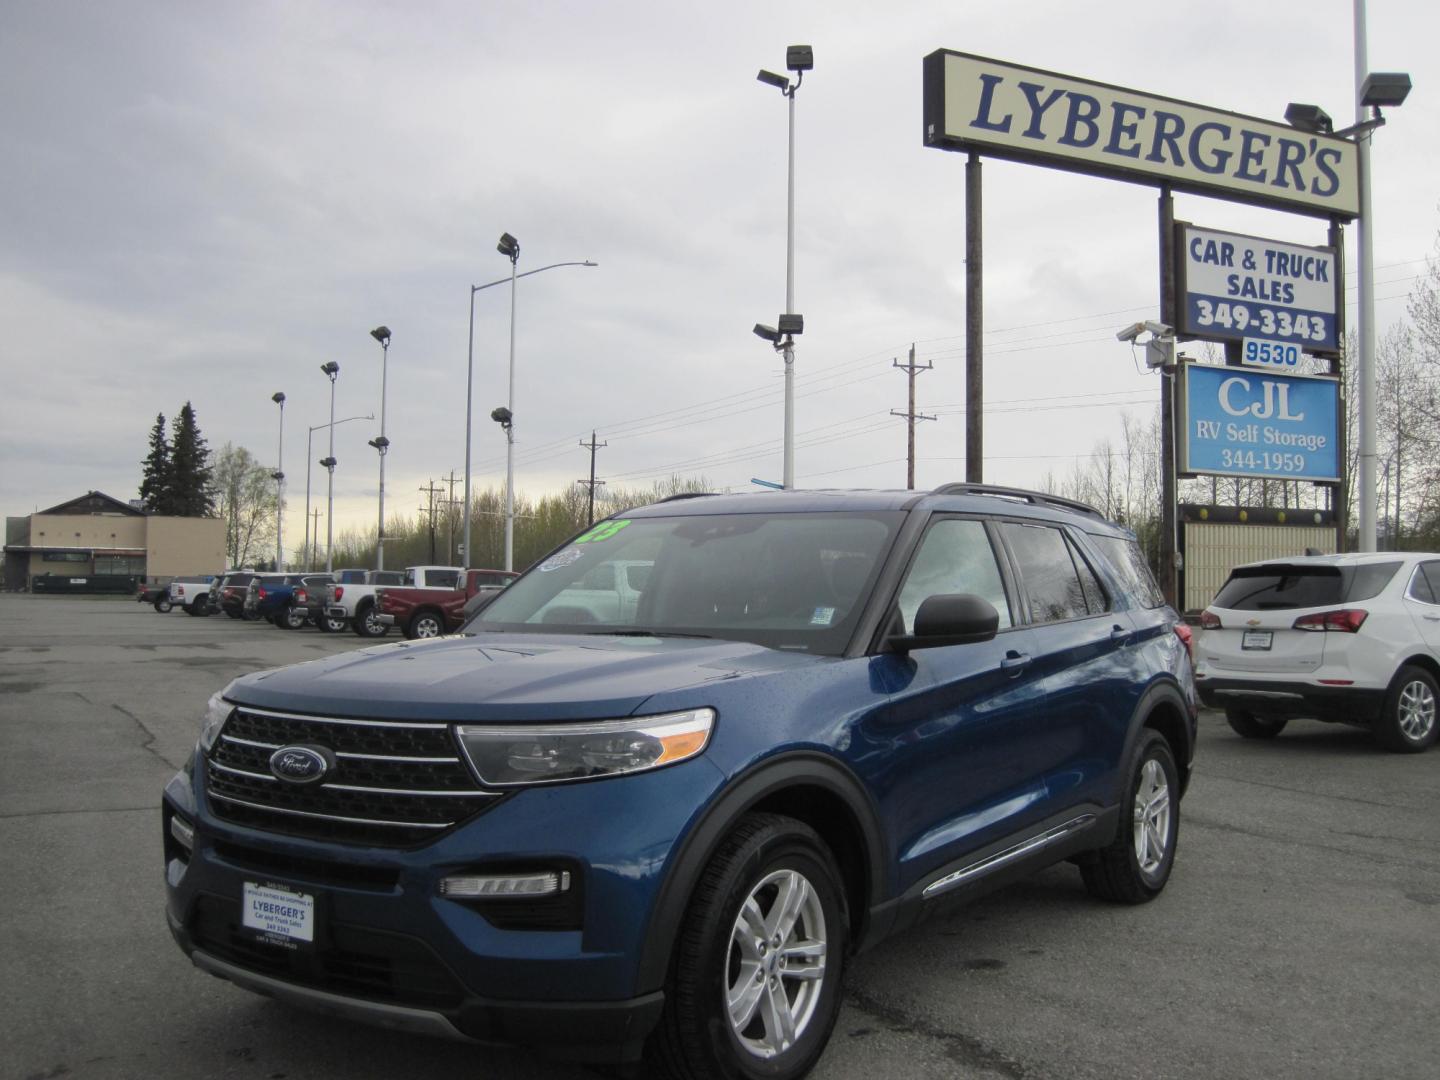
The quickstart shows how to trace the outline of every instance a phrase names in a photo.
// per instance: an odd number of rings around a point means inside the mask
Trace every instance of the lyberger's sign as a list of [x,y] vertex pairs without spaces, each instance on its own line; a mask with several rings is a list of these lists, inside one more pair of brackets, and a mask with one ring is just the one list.
[[942,49],[924,58],[924,120],[926,145],[965,150],[1150,184],[1168,183],[1177,189],[1347,220],[1358,215],[1358,186],[1355,145],[1341,138],[1302,132],[1287,125]]

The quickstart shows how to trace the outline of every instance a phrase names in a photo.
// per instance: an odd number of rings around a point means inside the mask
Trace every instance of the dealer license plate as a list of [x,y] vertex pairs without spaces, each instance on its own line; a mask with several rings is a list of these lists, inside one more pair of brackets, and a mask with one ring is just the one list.
[[296,943],[313,943],[315,924],[315,896],[274,886],[244,882],[242,924],[271,942],[295,947]]
[[1242,637],[1242,650],[1271,650],[1273,637],[1273,631],[1247,630]]

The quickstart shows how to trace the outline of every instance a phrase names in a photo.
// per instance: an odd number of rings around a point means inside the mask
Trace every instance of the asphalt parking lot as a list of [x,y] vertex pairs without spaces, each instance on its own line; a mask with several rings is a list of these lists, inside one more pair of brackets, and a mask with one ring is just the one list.
[[[1072,868],[1060,867],[891,941],[853,961],[834,1039],[814,1076],[822,1080],[876,1077],[1433,1077],[1440,1068],[1440,750],[1414,757],[1383,753],[1360,730],[1297,722],[1273,743],[1244,742],[1207,712],[1193,786],[1183,804],[1178,862],[1166,893],[1150,906],[1124,909],[1089,899]],[[175,948],[165,927],[158,805],[162,786],[191,751],[207,696],[237,674],[372,645],[360,638],[155,611],[127,600],[0,594],[0,933],[0,1077],[375,1078],[425,1074],[495,1078],[579,1078],[594,1074],[521,1051],[479,1048],[390,1033],[292,1011],[199,973]]]

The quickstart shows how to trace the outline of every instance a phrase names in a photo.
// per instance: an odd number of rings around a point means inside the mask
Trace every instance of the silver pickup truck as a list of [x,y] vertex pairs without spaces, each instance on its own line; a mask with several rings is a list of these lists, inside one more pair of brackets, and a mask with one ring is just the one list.
[[364,584],[334,584],[326,587],[324,615],[331,620],[345,620],[357,635],[364,637],[382,637],[390,628],[379,620],[375,594],[378,587],[397,586],[453,591],[463,571],[460,567],[429,566],[414,566],[401,571],[370,571]]

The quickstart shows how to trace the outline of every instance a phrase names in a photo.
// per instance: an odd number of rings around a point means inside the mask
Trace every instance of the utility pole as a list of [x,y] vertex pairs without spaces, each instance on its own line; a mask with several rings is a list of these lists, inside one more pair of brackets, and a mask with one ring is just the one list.
[[934,364],[928,362],[918,366],[915,359],[915,348],[913,342],[910,347],[907,364],[901,365],[897,358],[892,360],[892,366],[907,373],[908,377],[908,410],[903,413],[891,409],[891,415],[902,417],[907,420],[908,436],[907,463],[907,489],[915,489],[915,424],[917,420],[936,420],[935,416],[919,414],[915,412],[915,379],[919,372],[931,370]]
[[[447,544],[447,557],[449,565],[455,565],[454,540],[454,511],[456,504],[454,497],[454,487],[456,482],[455,473],[452,468],[448,480],[448,494],[446,502]],[[468,561],[469,554],[467,550],[466,555]]]
[[429,558],[432,565],[436,562],[435,496],[438,489],[432,477],[427,487],[420,487],[419,491],[428,495],[427,512],[429,519],[429,533],[430,539]]
[[316,550],[318,546],[318,520],[321,515],[321,511],[318,505],[311,512],[313,523],[311,533],[311,544],[310,557],[307,564],[308,568],[313,570],[317,555]]
[[587,486],[589,494],[587,524],[594,525],[594,501],[595,489],[597,485],[603,485],[605,481],[597,481],[595,477],[595,456],[598,449],[608,446],[608,443],[596,443],[596,434],[593,429],[590,443],[580,442],[580,447],[590,450],[590,474],[588,480],[581,480],[577,483]]

